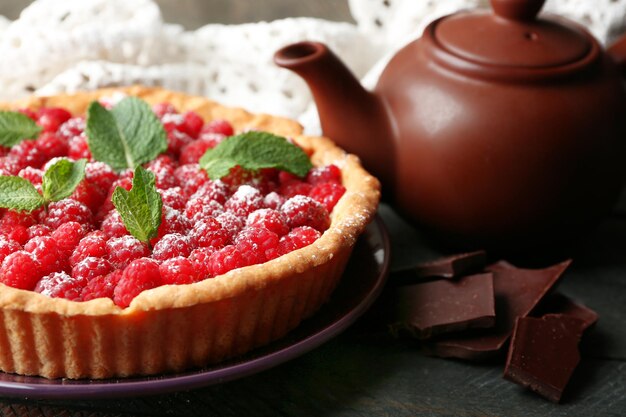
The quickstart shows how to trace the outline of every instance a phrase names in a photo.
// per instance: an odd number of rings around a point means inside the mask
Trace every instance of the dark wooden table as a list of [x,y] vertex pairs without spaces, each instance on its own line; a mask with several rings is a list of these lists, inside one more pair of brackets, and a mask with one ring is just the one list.
[[[309,353],[277,367],[243,379],[190,391],[149,397],[101,400],[59,400],[37,401],[20,398],[0,398],[0,416],[300,416],[617,416],[626,416],[626,203],[603,224],[580,251],[560,287],[562,292],[583,302],[597,311],[601,317],[598,325],[587,337],[583,346],[583,359],[561,404],[555,405],[501,378],[502,364],[473,364],[427,357],[419,353],[411,343],[393,339],[382,329],[363,318],[343,334]],[[312,15],[343,20],[349,19],[345,2],[227,1],[159,0],[167,20],[184,23],[191,28],[213,21],[232,23],[296,15]],[[393,264],[396,268],[410,263],[416,251],[424,249],[414,231],[397,218],[388,206],[383,206],[380,210],[392,236]],[[21,5],[29,1],[0,3],[0,12],[13,17]]]

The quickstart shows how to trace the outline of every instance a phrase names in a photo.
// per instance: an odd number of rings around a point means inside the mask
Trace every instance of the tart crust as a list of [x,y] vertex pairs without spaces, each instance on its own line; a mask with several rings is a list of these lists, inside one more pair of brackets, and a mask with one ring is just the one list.
[[281,338],[326,302],[339,281],[356,240],[374,216],[380,196],[380,183],[361,167],[358,157],[346,153],[327,138],[303,136],[301,126],[292,120],[225,107],[206,99],[156,88],[132,87],[46,97],[33,97],[11,103],[0,103],[0,109],[37,108],[44,106],[63,107],[75,114],[84,114],[91,101],[120,92],[140,97],[150,103],[170,102],[181,112],[193,110],[206,120],[222,118],[232,123],[236,131],[251,129],[263,130],[290,137],[310,153],[314,165],[335,164],[340,167],[346,192],[333,210],[331,227],[314,243],[265,263],[233,270],[223,275],[186,285],[168,285],[145,291],[136,297],[127,308],[118,307],[109,299],[102,298],[84,302],[76,302],[0,285],[0,370],[7,372],[56,378],[103,378],[176,372],[218,362]]

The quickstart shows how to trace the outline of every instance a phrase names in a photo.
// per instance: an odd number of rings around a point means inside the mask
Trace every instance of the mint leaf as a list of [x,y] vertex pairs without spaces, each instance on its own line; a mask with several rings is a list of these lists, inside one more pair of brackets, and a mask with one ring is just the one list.
[[43,197],[38,192],[32,183],[25,179],[17,176],[0,176],[0,207],[10,209],[22,211],[32,211],[44,205],[45,201]]
[[161,197],[155,186],[155,178],[154,174],[140,166],[137,166],[134,172],[134,177],[132,183],[132,187],[130,191],[118,186],[114,191],[112,197],[112,201],[118,211],[127,230],[140,241],[147,243],[156,235],[161,222],[162,204]]
[[34,139],[38,136],[42,129],[31,118],[19,112],[4,111],[0,111],[0,145],[10,147],[15,145],[26,139]]
[[312,167],[309,157],[301,148],[291,143],[284,138],[267,132],[252,131],[229,137],[212,149],[207,150],[198,163],[208,174],[210,178],[214,180],[228,175],[230,169],[238,165],[245,169],[252,170],[258,170],[264,168],[275,168],[286,171],[301,177],[305,176]]
[[42,185],[43,198],[48,202],[60,200],[70,196],[78,185],[83,179],[85,175],[85,168],[87,161],[86,159],[81,159],[75,162],[65,159],[60,159],[47,169],[43,176]]
[[87,115],[86,131],[89,148],[94,159],[109,164],[115,171],[121,171],[128,168],[132,169],[155,158],[167,149],[167,136],[162,124],[145,101],[135,97],[125,97],[113,109],[109,111],[96,101],[92,102],[88,108]]

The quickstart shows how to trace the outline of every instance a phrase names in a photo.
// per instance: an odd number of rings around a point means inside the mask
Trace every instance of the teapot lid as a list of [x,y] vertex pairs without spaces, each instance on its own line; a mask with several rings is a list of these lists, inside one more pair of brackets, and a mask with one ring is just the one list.
[[460,58],[480,65],[501,67],[536,68],[558,67],[574,63],[586,57],[592,49],[593,45],[589,35],[572,25],[567,25],[561,20],[551,20],[535,17],[546,0],[490,0],[494,13],[477,12],[459,13],[441,19],[436,26],[433,34],[438,44],[452,54]]

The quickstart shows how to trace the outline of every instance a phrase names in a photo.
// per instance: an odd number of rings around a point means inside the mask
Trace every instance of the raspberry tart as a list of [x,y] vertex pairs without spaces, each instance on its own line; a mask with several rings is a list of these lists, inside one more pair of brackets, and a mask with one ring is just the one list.
[[[0,105],[0,208],[0,371],[51,378],[107,378],[175,372],[219,362],[281,338],[327,301],[341,276],[355,242],[375,214],[380,194],[378,181],[361,168],[358,158],[339,149],[327,138],[302,136],[300,126],[294,121],[222,106],[206,99],[160,89],[135,86],[123,89],[105,89],[93,92],[36,98]],[[256,160],[257,154],[268,154],[262,164]],[[144,142],[147,137],[163,142]]]

